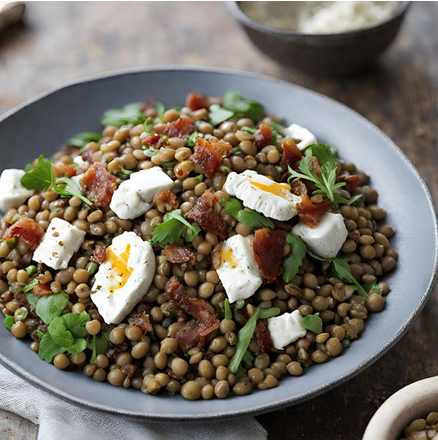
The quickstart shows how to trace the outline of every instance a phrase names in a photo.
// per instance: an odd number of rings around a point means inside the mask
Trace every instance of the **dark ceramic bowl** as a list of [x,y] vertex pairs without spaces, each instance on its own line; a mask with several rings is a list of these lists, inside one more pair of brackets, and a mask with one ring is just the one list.
[[374,63],[394,39],[398,31],[411,2],[401,2],[396,11],[389,19],[377,25],[352,31],[332,34],[307,34],[267,27],[249,18],[240,8],[240,1],[228,2],[229,10],[239,22],[253,43],[263,52],[283,64],[314,74],[342,76],[358,73]]

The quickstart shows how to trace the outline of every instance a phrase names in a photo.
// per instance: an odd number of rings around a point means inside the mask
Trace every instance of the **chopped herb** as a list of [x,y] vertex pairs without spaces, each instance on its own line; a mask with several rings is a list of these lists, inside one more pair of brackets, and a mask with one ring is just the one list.
[[82,132],[75,135],[68,140],[68,145],[79,149],[82,151],[85,146],[89,143],[92,142],[96,142],[100,141],[101,137],[102,136],[98,133],[92,132]]
[[250,134],[253,134],[257,131],[253,128],[248,127],[244,128],[243,128],[240,130],[246,132]]
[[177,209],[166,213],[163,217],[163,222],[160,224],[153,224],[154,229],[152,233],[152,243],[158,243],[160,247],[164,248],[168,244],[173,244],[179,240],[186,228],[189,228],[190,232],[186,233],[184,241],[191,242],[194,238],[201,230],[200,228],[193,225],[184,218],[180,209]]
[[78,198],[90,206],[94,203],[82,195],[82,191],[80,187],[76,182],[69,178],[65,176],[57,180],[65,183],[65,185],[55,183],[53,188],[63,197],[67,197],[74,196]]
[[239,92],[231,90],[224,92],[223,99],[223,107],[228,110],[234,113],[235,118],[242,118],[247,117],[251,119],[256,122],[259,122],[264,116],[264,108],[261,104],[254,101],[242,98]]
[[254,358],[251,353],[247,350],[244,354],[242,358],[242,361],[249,365],[251,365]]
[[365,283],[367,284],[363,284],[363,287],[368,294],[375,293],[381,294],[381,287],[378,285],[380,284]]
[[163,103],[159,102],[155,102],[151,104],[151,107],[155,109],[157,111],[159,120],[160,119],[161,121],[163,117],[164,112],[165,114],[166,109]]
[[87,347],[92,351],[92,355],[89,364],[95,364],[97,356],[101,354],[105,354],[107,350],[109,343],[109,330],[105,332],[103,332],[99,335],[93,335],[92,339],[88,342]]
[[175,164],[175,162],[163,161],[162,163],[161,161],[161,166],[166,169],[168,170],[169,169],[173,168]]
[[118,127],[129,124],[136,125],[144,122],[146,119],[145,115],[141,112],[141,104],[134,103],[127,105],[121,109],[112,109],[105,111],[103,116],[100,122],[102,126],[112,125]]
[[261,310],[260,314],[259,319],[266,319],[274,317],[280,314],[281,310],[279,308],[273,307],[275,308],[272,308]]
[[204,178],[205,177],[201,174],[200,174],[196,176],[195,177],[195,178],[202,182]]
[[351,343],[350,340],[344,338],[342,341],[343,347],[346,348],[350,347]]
[[199,135],[198,131],[194,131],[190,136],[187,142],[187,144],[189,147],[193,147],[195,144],[195,138]]
[[[298,172],[289,167],[289,171],[291,175],[288,180],[295,178],[301,178],[307,180],[312,181],[318,189],[312,192],[315,194],[320,194],[333,202],[333,207],[337,208],[339,204],[349,204],[353,203],[359,199],[362,195],[357,195],[352,197],[348,200],[340,195],[339,188],[345,186],[347,182],[340,182],[336,183],[336,173],[337,165],[335,152],[327,145],[321,143],[317,143],[310,146],[305,149],[305,155],[300,161],[298,167],[301,173]],[[311,161],[312,156],[317,158],[321,168],[321,179],[315,173]]]
[[234,147],[233,146],[231,150],[232,154],[234,154],[240,151],[240,147],[238,145]]
[[129,170],[124,169],[120,170],[120,173],[126,175],[130,175],[138,171],[139,170]]
[[244,300],[238,300],[236,303],[236,307],[237,309],[241,309],[243,306],[244,308],[245,302]]
[[323,328],[323,324],[322,320],[319,315],[319,311],[318,313],[312,315],[308,315],[304,317],[300,320],[300,324],[305,328],[317,334],[321,333]]
[[277,123],[273,122],[270,123],[272,138],[272,142],[275,146],[276,145],[283,139],[283,137],[280,133],[284,128],[283,126]]
[[217,126],[234,116],[234,112],[226,109],[216,104],[212,104],[209,108],[209,119],[210,123],[214,126]]
[[302,240],[291,233],[286,234],[286,241],[290,246],[290,253],[287,257],[283,259],[283,264],[282,277],[284,282],[289,283],[293,280],[302,264],[302,262],[306,253],[306,247]]
[[225,319],[229,319],[232,320],[233,318],[232,310],[231,309],[228,298],[226,298],[224,302],[225,318]]
[[10,315],[11,316],[6,316],[4,319],[4,325],[9,332],[11,332],[12,326],[14,325],[15,321],[15,320],[14,316]]
[[13,238],[9,240],[5,239],[0,239],[0,243],[3,242],[7,242],[10,248],[13,249],[15,246],[15,238]]
[[90,275],[92,275],[96,272],[98,268],[98,264],[94,262],[93,262],[89,265],[88,269],[88,273],[89,271]]
[[243,374],[243,369],[238,369],[235,374],[237,378],[241,377]]
[[244,225],[255,228],[259,228],[268,227],[274,230],[275,224],[271,219],[267,218],[253,210],[244,210],[243,204],[236,198],[231,197],[227,202],[224,198],[220,200],[221,205],[224,206],[226,214],[231,215]]
[[35,278],[35,279],[28,283],[24,285],[20,290],[26,293],[30,291],[37,285],[39,284],[38,279]]
[[28,314],[28,311],[26,307],[21,307],[17,309],[16,310],[14,314],[14,318],[15,316],[17,320],[21,321],[27,318]]
[[143,146],[144,151],[145,149],[144,154],[148,157],[152,157],[156,156],[159,152],[158,150],[149,149],[145,146]]
[[143,124],[144,130],[147,133],[153,132],[154,122],[153,118],[149,117],[148,117]]

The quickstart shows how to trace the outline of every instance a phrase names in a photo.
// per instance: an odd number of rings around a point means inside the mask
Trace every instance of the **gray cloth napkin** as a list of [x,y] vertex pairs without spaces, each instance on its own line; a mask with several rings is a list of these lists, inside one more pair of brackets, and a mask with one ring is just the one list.
[[131,439],[170,440],[177,439],[206,440],[210,439],[219,440],[267,440],[267,434],[263,427],[252,417],[214,421],[186,422],[156,422],[147,420],[137,421],[120,416],[95,411],[69,403],[35,387],[0,365],[0,408],[15,413],[31,421],[39,426],[38,440],[76,440],[80,438],[90,438],[94,440],[113,440]]

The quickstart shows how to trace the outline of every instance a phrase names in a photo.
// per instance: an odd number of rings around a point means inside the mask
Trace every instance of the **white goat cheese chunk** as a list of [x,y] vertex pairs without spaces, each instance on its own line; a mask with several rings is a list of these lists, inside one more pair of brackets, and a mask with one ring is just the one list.
[[239,300],[245,299],[253,295],[262,283],[261,275],[257,263],[256,263],[252,246],[252,239],[238,234],[226,240],[222,245],[220,252],[222,261],[220,267],[216,270],[227,295],[230,303],[233,303]]
[[299,223],[292,228],[292,233],[302,239],[303,241],[310,250],[317,255],[324,258],[332,258],[336,257],[347,237],[348,233],[345,225],[343,216],[340,214],[327,212],[316,227],[311,228],[302,222]]
[[298,149],[302,150],[308,146],[313,144],[317,142],[316,136],[309,131],[305,128],[297,124],[291,124],[290,126],[282,130],[281,132],[284,136],[292,139],[296,142]]
[[296,204],[301,201],[301,197],[291,193],[290,186],[286,183],[278,183],[263,175],[259,174],[256,171],[248,170],[238,174],[232,171],[227,177],[224,187],[227,193],[241,199],[244,206],[254,210],[266,216],[277,220],[284,221],[289,220],[297,214]]
[[121,183],[113,195],[110,207],[119,218],[124,219],[133,219],[143,214],[152,207],[151,203],[154,196],[157,192],[169,190],[173,187],[174,183],[172,179],[159,167],[154,167],[149,169],[140,171],[132,174],[129,179]]
[[300,338],[306,336],[307,330],[299,323],[303,317],[299,311],[296,310],[290,313],[285,313],[279,316],[268,319],[268,328],[275,348],[281,349]]
[[56,270],[67,268],[70,260],[74,253],[78,251],[84,240],[85,236],[85,232],[77,228],[65,220],[58,218],[54,218],[50,223],[41,242],[34,252],[33,260],[40,263],[43,263]]
[[89,162],[84,160],[81,155],[79,155],[73,159],[73,161],[77,166],[77,171],[76,175],[78,175],[82,174],[86,172],[90,166],[90,164]]
[[32,196],[34,192],[23,187],[20,182],[21,178],[25,175],[25,170],[15,169],[7,169],[2,172],[0,179],[0,210],[5,213],[12,208],[17,208],[23,204],[28,198]]
[[107,249],[106,259],[100,266],[95,278],[91,296],[92,300],[97,307],[100,314],[107,324],[118,324],[127,316],[140,301],[148,290],[154,278],[156,266],[154,252],[149,242],[143,240],[133,232],[126,232],[114,238],[111,245]]

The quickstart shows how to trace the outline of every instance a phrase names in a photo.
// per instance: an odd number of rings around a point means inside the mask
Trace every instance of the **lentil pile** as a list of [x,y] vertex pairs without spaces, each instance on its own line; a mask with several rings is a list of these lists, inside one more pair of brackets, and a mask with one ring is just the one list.
[[437,428],[438,418],[438,412],[430,412],[425,419],[420,418],[415,420],[407,426],[404,430],[404,436],[400,436],[400,440],[429,440],[438,439],[438,432]]
[[[88,377],[120,387],[135,388],[146,394],[181,394],[186,400],[221,398],[275,388],[283,376],[301,376],[312,364],[322,364],[343,353],[362,332],[369,313],[382,311],[390,287],[379,278],[394,268],[398,255],[389,242],[395,230],[382,222],[387,212],[377,205],[378,195],[364,172],[338,158],[336,149],[317,142],[312,133],[296,124],[286,127],[280,118],[265,113],[263,105],[241,97],[238,92],[229,91],[219,98],[190,92],[183,107],[167,108],[155,101],[104,112],[102,133],[81,133],[69,140],[68,145],[48,160],[41,157],[27,166],[20,183],[29,193],[7,210],[0,224],[0,304],[6,328],[17,338],[31,337],[30,348],[44,360],[63,370],[81,368]],[[150,247],[154,272],[128,293],[141,292],[138,301],[121,307],[122,319],[106,318],[118,305],[105,303],[130,288],[129,274],[138,267],[127,258],[137,238],[147,251]],[[116,214],[133,208],[131,193],[120,193],[142,173],[156,169],[168,189],[160,188],[146,201],[146,189],[136,190],[136,216]],[[55,252],[39,251],[49,238],[56,218],[76,233],[69,256],[63,259]],[[122,269],[117,282],[98,303],[97,296],[104,286],[96,280],[106,264],[109,271]],[[128,232],[136,234],[121,254],[111,248],[114,238]],[[317,240],[309,238],[330,215],[329,234]],[[244,263],[243,275],[229,275]],[[251,191],[266,191],[254,200]],[[238,288],[239,277],[245,277],[243,290]],[[231,178],[244,180],[232,188]],[[238,193],[246,184],[257,187]],[[252,261],[242,263],[241,251]],[[283,202],[291,206],[284,215]],[[140,259],[141,271],[147,263]]]

